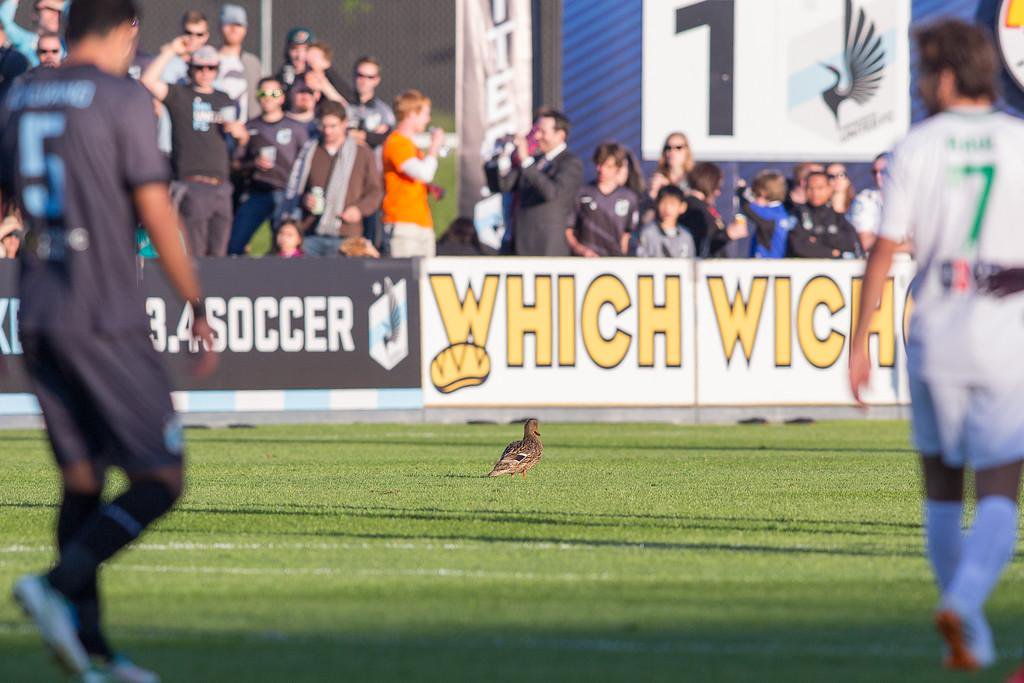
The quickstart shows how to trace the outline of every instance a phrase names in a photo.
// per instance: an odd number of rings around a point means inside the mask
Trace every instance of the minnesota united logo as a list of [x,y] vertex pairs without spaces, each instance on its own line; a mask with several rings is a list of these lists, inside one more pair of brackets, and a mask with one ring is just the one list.
[[881,35],[877,34],[875,23],[866,16],[863,7],[858,10],[855,21],[852,0],[845,0],[843,65],[847,79],[846,87],[841,87],[843,73],[833,65],[823,63],[820,65],[832,72],[835,80],[831,87],[821,93],[822,99],[831,111],[838,126],[839,122],[839,107],[850,98],[859,104],[865,104],[876,94],[883,78],[886,64],[886,55]]

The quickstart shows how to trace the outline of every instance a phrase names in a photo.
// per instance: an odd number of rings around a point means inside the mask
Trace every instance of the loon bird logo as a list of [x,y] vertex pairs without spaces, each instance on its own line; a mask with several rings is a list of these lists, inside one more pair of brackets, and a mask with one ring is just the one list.
[[852,0],[845,0],[845,24],[843,58],[843,65],[849,78],[846,88],[840,88],[842,74],[834,66],[822,63],[822,66],[832,72],[836,81],[830,88],[822,92],[822,98],[833,114],[838,125],[840,105],[848,99],[852,99],[859,104],[863,104],[876,94],[882,80],[886,54],[882,44],[882,37],[876,34],[875,22],[869,20],[861,7],[854,23]]
[[397,297],[394,290],[394,285],[390,277],[384,277],[385,293],[389,314],[387,321],[387,330],[384,337],[384,344],[387,347],[397,342],[400,334],[403,323]]
[[372,291],[378,298],[369,308],[370,357],[389,371],[408,356],[407,295],[405,279],[395,283],[389,277],[384,277],[383,286],[378,282],[373,284]]

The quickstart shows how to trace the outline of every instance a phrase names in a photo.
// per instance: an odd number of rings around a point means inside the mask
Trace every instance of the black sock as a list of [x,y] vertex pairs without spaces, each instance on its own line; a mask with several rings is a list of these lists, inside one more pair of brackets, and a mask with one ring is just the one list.
[[110,660],[113,656],[113,652],[102,631],[100,612],[100,604],[94,576],[92,581],[83,593],[72,599],[78,620],[78,632],[79,638],[88,654]]
[[58,549],[62,550],[89,520],[100,506],[101,502],[101,494],[80,494],[65,488],[57,522],[57,541]]
[[[114,655],[102,632],[97,579],[95,573],[79,593],[71,597],[71,601],[75,608],[78,625],[78,634],[88,654],[109,659]],[[62,551],[85,525],[100,507],[102,497],[98,494],[82,494],[71,491],[65,488],[57,525],[57,538],[58,548]]]
[[51,585],[66,596],[77,596],[95,577],[96,571],[100,564],[108,559],[134,540],[142,531],[172,507],[177,497],[164,483],[153,481],[144,481],[134,485],[119,497],[101,508],[62,550],[60,561],[46,576]]

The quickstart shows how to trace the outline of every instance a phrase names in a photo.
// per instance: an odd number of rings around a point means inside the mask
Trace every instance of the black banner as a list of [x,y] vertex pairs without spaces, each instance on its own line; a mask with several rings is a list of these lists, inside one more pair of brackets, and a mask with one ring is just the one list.
[[[380,388],[420,388],[420,330],[417,267],[414,261],[403,259],[203,259],[198,263],[208,314],[222,359],[214,376],[200,380],[189,374],[191,310],[173,293],[157,262],[147,261],[142,272],[154,347],[163,355],[177,390],[376,389]],[[28,392],[30,388],[20,360],[21,349],[17,339],[17,263],[0,260],[0,349],[7,371],[0,373],[0,393]]]

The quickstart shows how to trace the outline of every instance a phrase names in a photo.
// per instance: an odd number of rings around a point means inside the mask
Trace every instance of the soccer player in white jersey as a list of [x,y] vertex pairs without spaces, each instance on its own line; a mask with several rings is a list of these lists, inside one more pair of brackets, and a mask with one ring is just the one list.
[[[919,268],[911,289],[915,301],[907,349],[912,405],[913,438],[922,460],[925,492],[924,519],[926,549],[941,596],[934,621],[947,646],[946,666],[962,670],[989,666],[995,659],[992,635],[984,615],[984,604],[1014,552],[1018,523],[1018,501],[1024,445],[1024,270],[1024,236],[1020,224],[1024,211],[1024,122],[995,110],[997,58],[988,35],[980,27],[948,19],[919,31],[919,91],[933,116],[915,126],[895,151],[889,171],[880,235],[867,264],[859,317],[851,348],[850,385],[858,401],[869,378],[868,329],[898,244],[910,238]],[[978,507],[969,533],[962,533],[964,467],[973,469]]]

